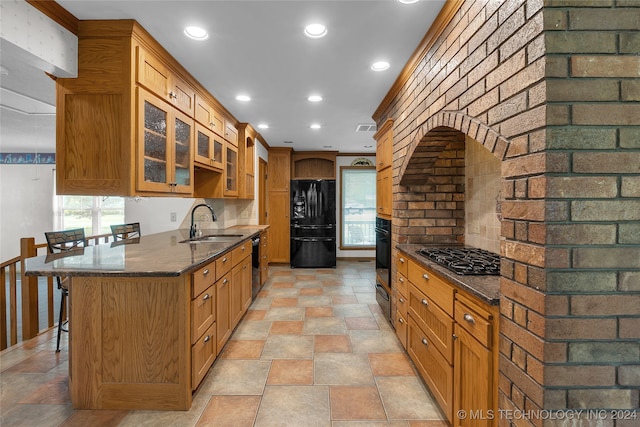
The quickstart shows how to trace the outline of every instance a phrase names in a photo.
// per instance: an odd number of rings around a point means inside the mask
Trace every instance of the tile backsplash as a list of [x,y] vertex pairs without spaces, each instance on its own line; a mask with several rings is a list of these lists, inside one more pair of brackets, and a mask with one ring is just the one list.
[[466,140],[465,161],[465,244],[487,250],[500,254],[500,222],[497,210],[499,199],[501,172],[501,161],[478,142],[467,136]]

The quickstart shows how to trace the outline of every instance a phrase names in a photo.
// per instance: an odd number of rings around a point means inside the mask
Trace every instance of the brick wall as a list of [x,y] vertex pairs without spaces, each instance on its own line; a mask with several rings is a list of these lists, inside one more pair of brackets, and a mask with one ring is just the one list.
[[[464,172],[457,170],[463,157],[465,135],[479,142],[502,162],[501,284],[500,409],[640,408],[640,97],[640,2],[636,0],[466,0],[393,98],[385,100],[374,117],[380,126],[387,118],[394,118],[394,191],[393,240],[398,243],[464,241]],[[586,420],[586,425],[615,425],[610,416],[607,420]],[[543,419],[520,420],[517,425],[544,425]],[[619,426],[632,426],[640,420],[618,421]]]

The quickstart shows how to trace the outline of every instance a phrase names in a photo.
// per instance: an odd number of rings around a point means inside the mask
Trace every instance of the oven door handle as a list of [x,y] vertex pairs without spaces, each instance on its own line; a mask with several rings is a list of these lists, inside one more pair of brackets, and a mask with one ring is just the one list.
[[383,229],[377,228],[375,228],[375,233],[381,233],[379,234],[389,235],[389,231]]
[[[381,296],[387,301],[391,300],[390,299],[390,297],[386,290],[382,285],[378,284],[376,284],[376,289]],[[382,292],[379,291],[378,288],[382,290]]]

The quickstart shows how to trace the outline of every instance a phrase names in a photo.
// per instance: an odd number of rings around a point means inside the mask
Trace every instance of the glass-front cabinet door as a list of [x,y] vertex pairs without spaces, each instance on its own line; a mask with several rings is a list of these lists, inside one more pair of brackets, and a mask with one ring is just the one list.
[[196,143],[195,162],[203,166],[210,168],[222,170],[224,166],[223,163],[223,143],[221,138],[205,127],[196,123]]
[[187,193],[192,193],[193,187],[192,167],[193,163],[193,120],[158,98],[142,89],[138,88],[138,153],[137,190],[141,191]]
[[173,160],[173,174],[172,178],[173,192],[180,193],[193,193],[193,188],[192,166],[193,164],[193,145],[194,123],[192,118],[176,110],[173,110]]
[[228,143],[226,148],[225,171],[225,187],[224,196],[238,196],[238,153],[237,148]]

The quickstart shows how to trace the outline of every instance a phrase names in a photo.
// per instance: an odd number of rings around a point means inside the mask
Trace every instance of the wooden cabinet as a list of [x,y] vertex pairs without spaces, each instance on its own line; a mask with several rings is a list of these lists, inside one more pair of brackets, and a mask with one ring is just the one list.
[[409,282],[407,277],[408,271],[408,262],[406,258],[402,256],[398,256],[396,263],[396,280],[393,286],[394,302],[391,307],[395,307],[395,313],[394,324],[397,336],[405,349],[407,348],[408,318]]
[[195,120],[211,131],[224,138],[224,117],[208,100],[201,96],[196,94],[195,113]]
[[137,189],[141,191],[182,193],[190,195],[193,191],[193,150],[194,128],[193,120],[181,112],[141,88],[137,88],[138,94],[138,114],[139,122],[137,123],[139,147],[138,157],[138,178]]
[[[497,419],[458,419],[455,415],[459,410],[474,411],[484,414],[497,413],[498,384],[498,329],[499,307],[490,305],[452,285],[429,269],[410,259],[406,253],[399,252],[396,266],[398,277],[395,285],[400,296],[406,279],[408,286],[407,325],[395,326],[399,336],[406,328],[406,349],[449,421],[455,427],[487,427],[497,425]],[[400,319],[404,311],[402,304],[398,303],[396,317]]]
[[290,161],[291,149],[285,148],[271,148],[269,152],[268,177],[267,181],[268,185],[268,205],[267,218],[269,225],[270,262],[275,263],[290,263],[290,178]]
[[376,168],[377,172],[376,189],[376,195],[377,215],[384,218],[391,219],[392,215],[392,181],[393,147],[393,120],[387,120],[374,136],[376,140]]
[[224,140],[212,131],[200,124],[196,122],[195,127],[196,134],[195,139],[196,145],[194,162],[199,166],[214,170],[221,173],[224,167],[223,158]]
[[336,160],[337,152],[324,152],[294,152],[291,157],[292,172],[291,173],[291,179],[336,179]]
[[[134,20],[117,20],[101,21],[83,20],[78,27],[78,78],[57,78],[56,83],[56,181],[58,194],[134,196],[160,196],[237,197],[237,189],[225,191],[225,184],[237,185],[237,152],[230,155],[229,170],[225,158],[227,141],[234,147],[238,146],[236,119],[220,104],[156,41]],[[222,177],[225,171],[231,172],[229,183]],[[213,131],[214,138],[204,130]],[[194,171],[196,164],[200,174]]]
[[260,247],[259,251],[260,261],[260,286],[263,286],[268,278],[269,260],[269,235],[268,231],[263,231],[260,235]]
[[193,87],[168,67],[161,59],[150,53],[140,46],[137,46],[137,66],[136,81],[158,97],[170,103],[174,106],[182,111],[190,117],[194,117],[195,95],[195,91]]
[[231,315],[231,274],[227,273],[216,282],[216,336],[217,354],[219,354],[231,335],[231,326],[232,322]]
[[376,209],[378,216],[390,219],[392,215],[392,168],[389,167],[381,171],[377,172],[376,183]]
[[251,260],[252,246],[251,241],[247,241],[234,249],[231,256],[233,264],[231,284],[231,299],[230,303],[231,309],[231,324],[232,330],[237,325],[251,302],[252,297],[251,292]]
[[191,373],[192,377],[191,382],[192,390],[196,389],[212,365],[217,354],[216,347],[216,326],[215,322],[216,312],[215,261],[192,273],[191,278],[192,283],[191,318],[191,340],[192,344],[191,351],[192,368]]
[[225,197],[234,197],[238,195],[238,148],[230,144],[227,144],[225,150],[225,158],[224,179],[225,183],[224,194]]
[[238,198],[245,199],[254,199],[255,195],[255,141],[258,135],[251,125],[247,123],[239,123],[238,128]]
[[[455,309],[455,316],[456,322],[454,332],[455,341],[454,350],[454,381],[455,387],[453,400],[454,414],[459,410],[466,410],[472,408],[483,414],[488,414],[490,410],[497,414],[498,348],[497,317],[499,313],[496,307],[488,305],[462,294],[456,294]],[[497,425],[496,420],[484,420],[463,419],[456,421],[456,427],[480,427]]]

